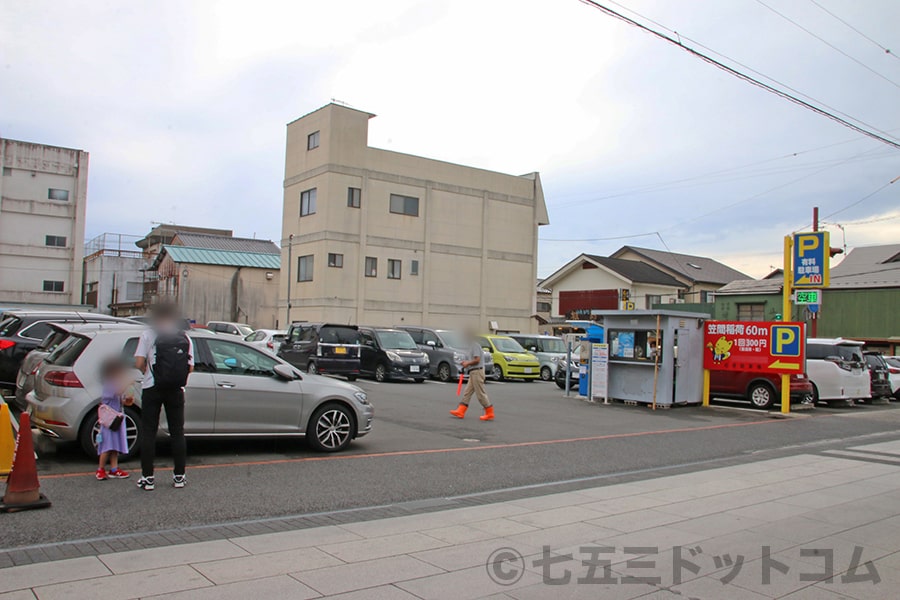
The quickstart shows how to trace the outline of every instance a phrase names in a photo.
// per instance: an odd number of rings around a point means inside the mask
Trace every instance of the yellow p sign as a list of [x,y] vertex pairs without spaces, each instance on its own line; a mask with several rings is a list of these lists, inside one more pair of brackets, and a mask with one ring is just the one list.
[[798,254],[802,259],[807,252],[812,252],[818,249],[820,244],[819,236],[802,235],[804,236],[799,236],[798,243]]

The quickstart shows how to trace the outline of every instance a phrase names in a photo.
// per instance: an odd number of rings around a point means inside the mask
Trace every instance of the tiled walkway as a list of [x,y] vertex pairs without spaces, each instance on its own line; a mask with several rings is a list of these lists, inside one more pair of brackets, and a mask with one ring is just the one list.
[[168,600],[249,598],[434,599],[499,598],[720,599],[894,599],[900,597],[900,441],[814,455],[805,455],[511,501],[423,514],[91,556],[0,569],[0,600],[113,599],[164,597]]

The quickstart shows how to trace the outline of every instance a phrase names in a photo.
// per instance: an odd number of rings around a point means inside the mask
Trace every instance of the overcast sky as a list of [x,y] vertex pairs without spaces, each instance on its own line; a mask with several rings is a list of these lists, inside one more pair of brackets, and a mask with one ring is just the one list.
[[[0,9],[0,136],[84,149],[91,152],[87,238],[106,232],[145,234],[155,220],[235,229],[236,235],[280,239],[285,123],[334,99],[379,115],[370,122],[369,145],[517,174],[540,170],[552,224],[540,230],[539,275],[547,275],[580,252],[607,254],[627,243],[712,256],[757,277],[780,263],[781,237],[809,222],[814,204],[827,215],[855,202],[900,175],[900,152],[733,78],[677,48],[574,0],[456,0],[442,3],[405,0],[318,2],[81,2],[1,0]],[[622,0],[621,5],[880,130],[900,137],[900,6],[896,0],[815,0],[876,43],[847,27],[809,0],[764,0],[770,6],[864,64],[858,64],[753,0]],[[826,221],[843,224],[849,247],[900,241],[900,181]],[[566,241],[634,235],[651,232],[660,234],[619,240]],[[832,225],[834,245],[841,245],[841,230]]]

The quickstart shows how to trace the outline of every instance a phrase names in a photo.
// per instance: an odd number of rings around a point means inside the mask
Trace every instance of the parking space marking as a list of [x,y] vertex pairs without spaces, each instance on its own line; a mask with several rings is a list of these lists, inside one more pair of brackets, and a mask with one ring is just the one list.
[[[610,434],[595,436],[497,444],[472,447],[458,447],[372,453],[316,456],[235,462],[230,463],[208,464],[188,466],[189,470],[211,469],[316,462],[397,457],[497,450],[588,442],[639,437],[708,431],[759,425],[794,422],[788,419],[764,419],[742,423],[730,423],[714,425]],[[41,475],[41,479],[60,479],[93,475],[92,472],[68,473]],[[162,468],[157,471],[171,471],[171,468]],[[821,415],[822,419],[833,415]]]

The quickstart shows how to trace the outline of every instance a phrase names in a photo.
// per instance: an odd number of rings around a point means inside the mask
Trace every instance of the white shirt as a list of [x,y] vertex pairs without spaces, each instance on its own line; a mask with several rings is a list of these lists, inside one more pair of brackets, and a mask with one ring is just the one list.
[[[152,368],[156,361],[156,332],[152,329],[148,329],[141,333],[135,353],[135,357],[141,357],[145,359],[147,365],[147,369],[142,380],[142,389],[148,389],[154,386],[154,378]],[[189,346],[189,365],[194,367],[194,351],[192,342],[185,332],[185,336],[188,340]]]

